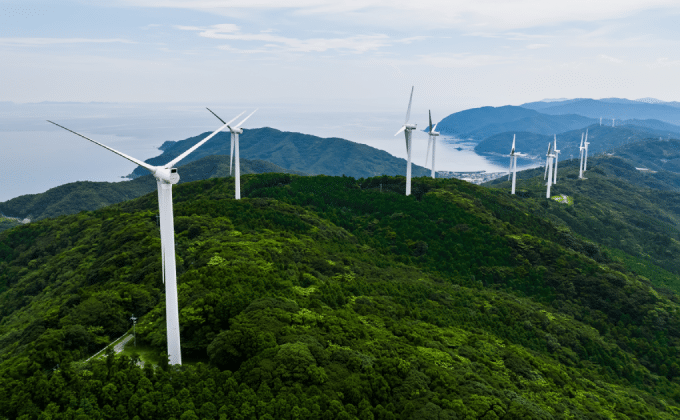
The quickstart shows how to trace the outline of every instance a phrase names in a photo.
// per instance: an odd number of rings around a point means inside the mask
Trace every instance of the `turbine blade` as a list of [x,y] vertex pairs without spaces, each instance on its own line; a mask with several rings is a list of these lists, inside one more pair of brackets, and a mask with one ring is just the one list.
[[435,132],[436,132],[436,128],[438,123],[437,122],[434,126],[435,127],[431,130]]
[[410,116],[412,100],[413,93],[414,87],[413,85],[411,93],[408,107],[406,116],[405,123],[403,124],[407,124],[409,120]]
[[225,124],[219,128],[211,134],[205,138],[177,157],[165,165],[164,166],[165,169],[174,167],[177,163],[183,159],[218,133],[224,128],[228,126]]
[[243,120],[238,124],[237,124],[235,128],[240,128],[246,121],[247,120],[259,109],[257,109],[250,114]]
[[213,112],[213,111],[206,107],[206,109],[210,112],[224,124],[225,124],[227,123],[223,120]]
[[77,135],[90,141],[130,161],[136,164],[145,168],[153,173],[156,171],[156,167],[134,158],[98,142],[87,137],[74,131],[60,125],[51,121],[47,120],[49,122],[72,133]]
[[404,134],[405,134],[406,148],[407,153],[410,153],[409,148],[409,131],[405,131]]
[[226,122],[223,120],[213,112],[213,111],[206,107],[206,109],[207,109],[224,124],[227,125],[231,123],[245,113],[245,111],[242,112],[238,115],[228,122]]
[[427,111],[429,112],[429,122],[430,134],[433,130],[433,128],[431,114],[431,110]]
[[403,125],[398,132],[396,132],[394,136],[397,136],[398,135],[406,129],[405,125],[404,127]]
[[164,168],[170,168],[174,167],[177,163],[183,159],[218,133],[226,127],[238,117],[243,114],[243,112],[225,124],[211,134],[177,157],[170,162],[165,165]]

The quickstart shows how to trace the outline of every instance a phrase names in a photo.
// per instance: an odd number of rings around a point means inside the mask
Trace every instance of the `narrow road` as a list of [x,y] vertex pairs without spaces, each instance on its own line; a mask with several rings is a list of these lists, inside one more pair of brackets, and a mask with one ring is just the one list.
[[114,353],[118,353],[122,352],[125,346],[129,341],[133,339],[133,336],[134,335],[130,334],[114,346]]

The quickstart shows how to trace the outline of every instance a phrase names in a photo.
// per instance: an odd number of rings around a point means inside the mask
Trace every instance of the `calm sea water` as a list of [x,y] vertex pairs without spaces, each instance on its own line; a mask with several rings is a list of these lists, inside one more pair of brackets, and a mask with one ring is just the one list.
[[[49,119],[120,151],[142,160],[161,154],[157,147],[167,140],[179,140],[218,128],[220,124],[203,106],[191,104],[63,104],[56,103],[30,104],[0,103],[0,202],[25,194],[39,193],[65,183],[84,180],[116,182],[133,170],[134,164],[98,146],[48,123]],[[338,137],[382,149],[395,156],[406,158],[404,135],[393,136],[403,122],[403,111],[346,112],[305,107],[264,106],[245,124],[245,128],[269,127],[324,137]],[[488,158],[477,155],[472,142],[441,136],[437,146],[436,169],[450,171],[480,171],[497,172],[507,170],[506,158]],[[414,132],[412,158],[414,163],[424,166],[428,135],[419,129],[427,127],[427,113],[412,112],[411,121],[417,123],[419,130]],[[225,120],[232,118],[245,109],[227,105],[213,104],[209,106]]]

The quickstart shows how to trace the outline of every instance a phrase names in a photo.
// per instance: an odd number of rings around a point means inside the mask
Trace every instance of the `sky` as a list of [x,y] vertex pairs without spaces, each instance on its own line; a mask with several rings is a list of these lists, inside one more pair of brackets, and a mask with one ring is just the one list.
[[[680,97],[680,84],[673,83],[680,68],[679,3],[667,0],[567,1],[539,0],[360,0],[339,1],[315,0],[82,0],[68,1],[0,0],[0,166],[12,165],[11,178],[0,172],[0,201],[24,193],[34,193],[73,180],[113,180],[132,171],[118,157],[82,145],[82,139],[45,124],[44,119],[53,119],[143,160],[156,155],[161,141],[181,139],[217,128],[205,106],[217,107],[223,115],[257,108],[261,109],[248,123],[251,128],[266,126],[323,136],[338,136],[377,147],[404,158],[403,142],[392,137],[403,121],[410,90],[414,86],[412,121],[425,128],[428,109],[436,122],[452,113],[473,107],[511,105],[551,98],[655,98],[670,102]],[[449,159],[438,159],[438,170],[500,169],[489,164],[450,153]],[[29,158],[50,177],[20,163]],[[78,156],[87,152],[87,163]]]
[[680,53],[677,21],[680,3],[665,0],[567,1],[539,0],[424,0],[414,1],[392,0],[195,0],[17,1],[0,0],[0,100],[18,102],[62,101],[97,102],[197,102],[229,100],[241,103],[271,103],[329,109],[365,111],[401,108],[411,85],[418,86],[413,105],[432,107],[443,113],[478,106],[516,104],[547,98],[576,97],[653,97],[664,100],[677,100],[680,85],[670,83],[680,64]]

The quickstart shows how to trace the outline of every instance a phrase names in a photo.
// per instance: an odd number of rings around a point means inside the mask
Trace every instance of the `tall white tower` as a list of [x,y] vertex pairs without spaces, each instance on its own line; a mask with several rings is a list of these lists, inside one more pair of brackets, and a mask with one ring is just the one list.
[[411,109],[412,100],[414,87],[412,85],[412,89],[406,115],[405,123],[401,128],[395,135],[396,136],[404,131],[405,135],[407,154],[407,160],[406,183],[406,191],[405,195],[408,196],[411,194],[411,165],[412,135],[412,130],[416,129],[416,124],[409,124],[410,113]]

